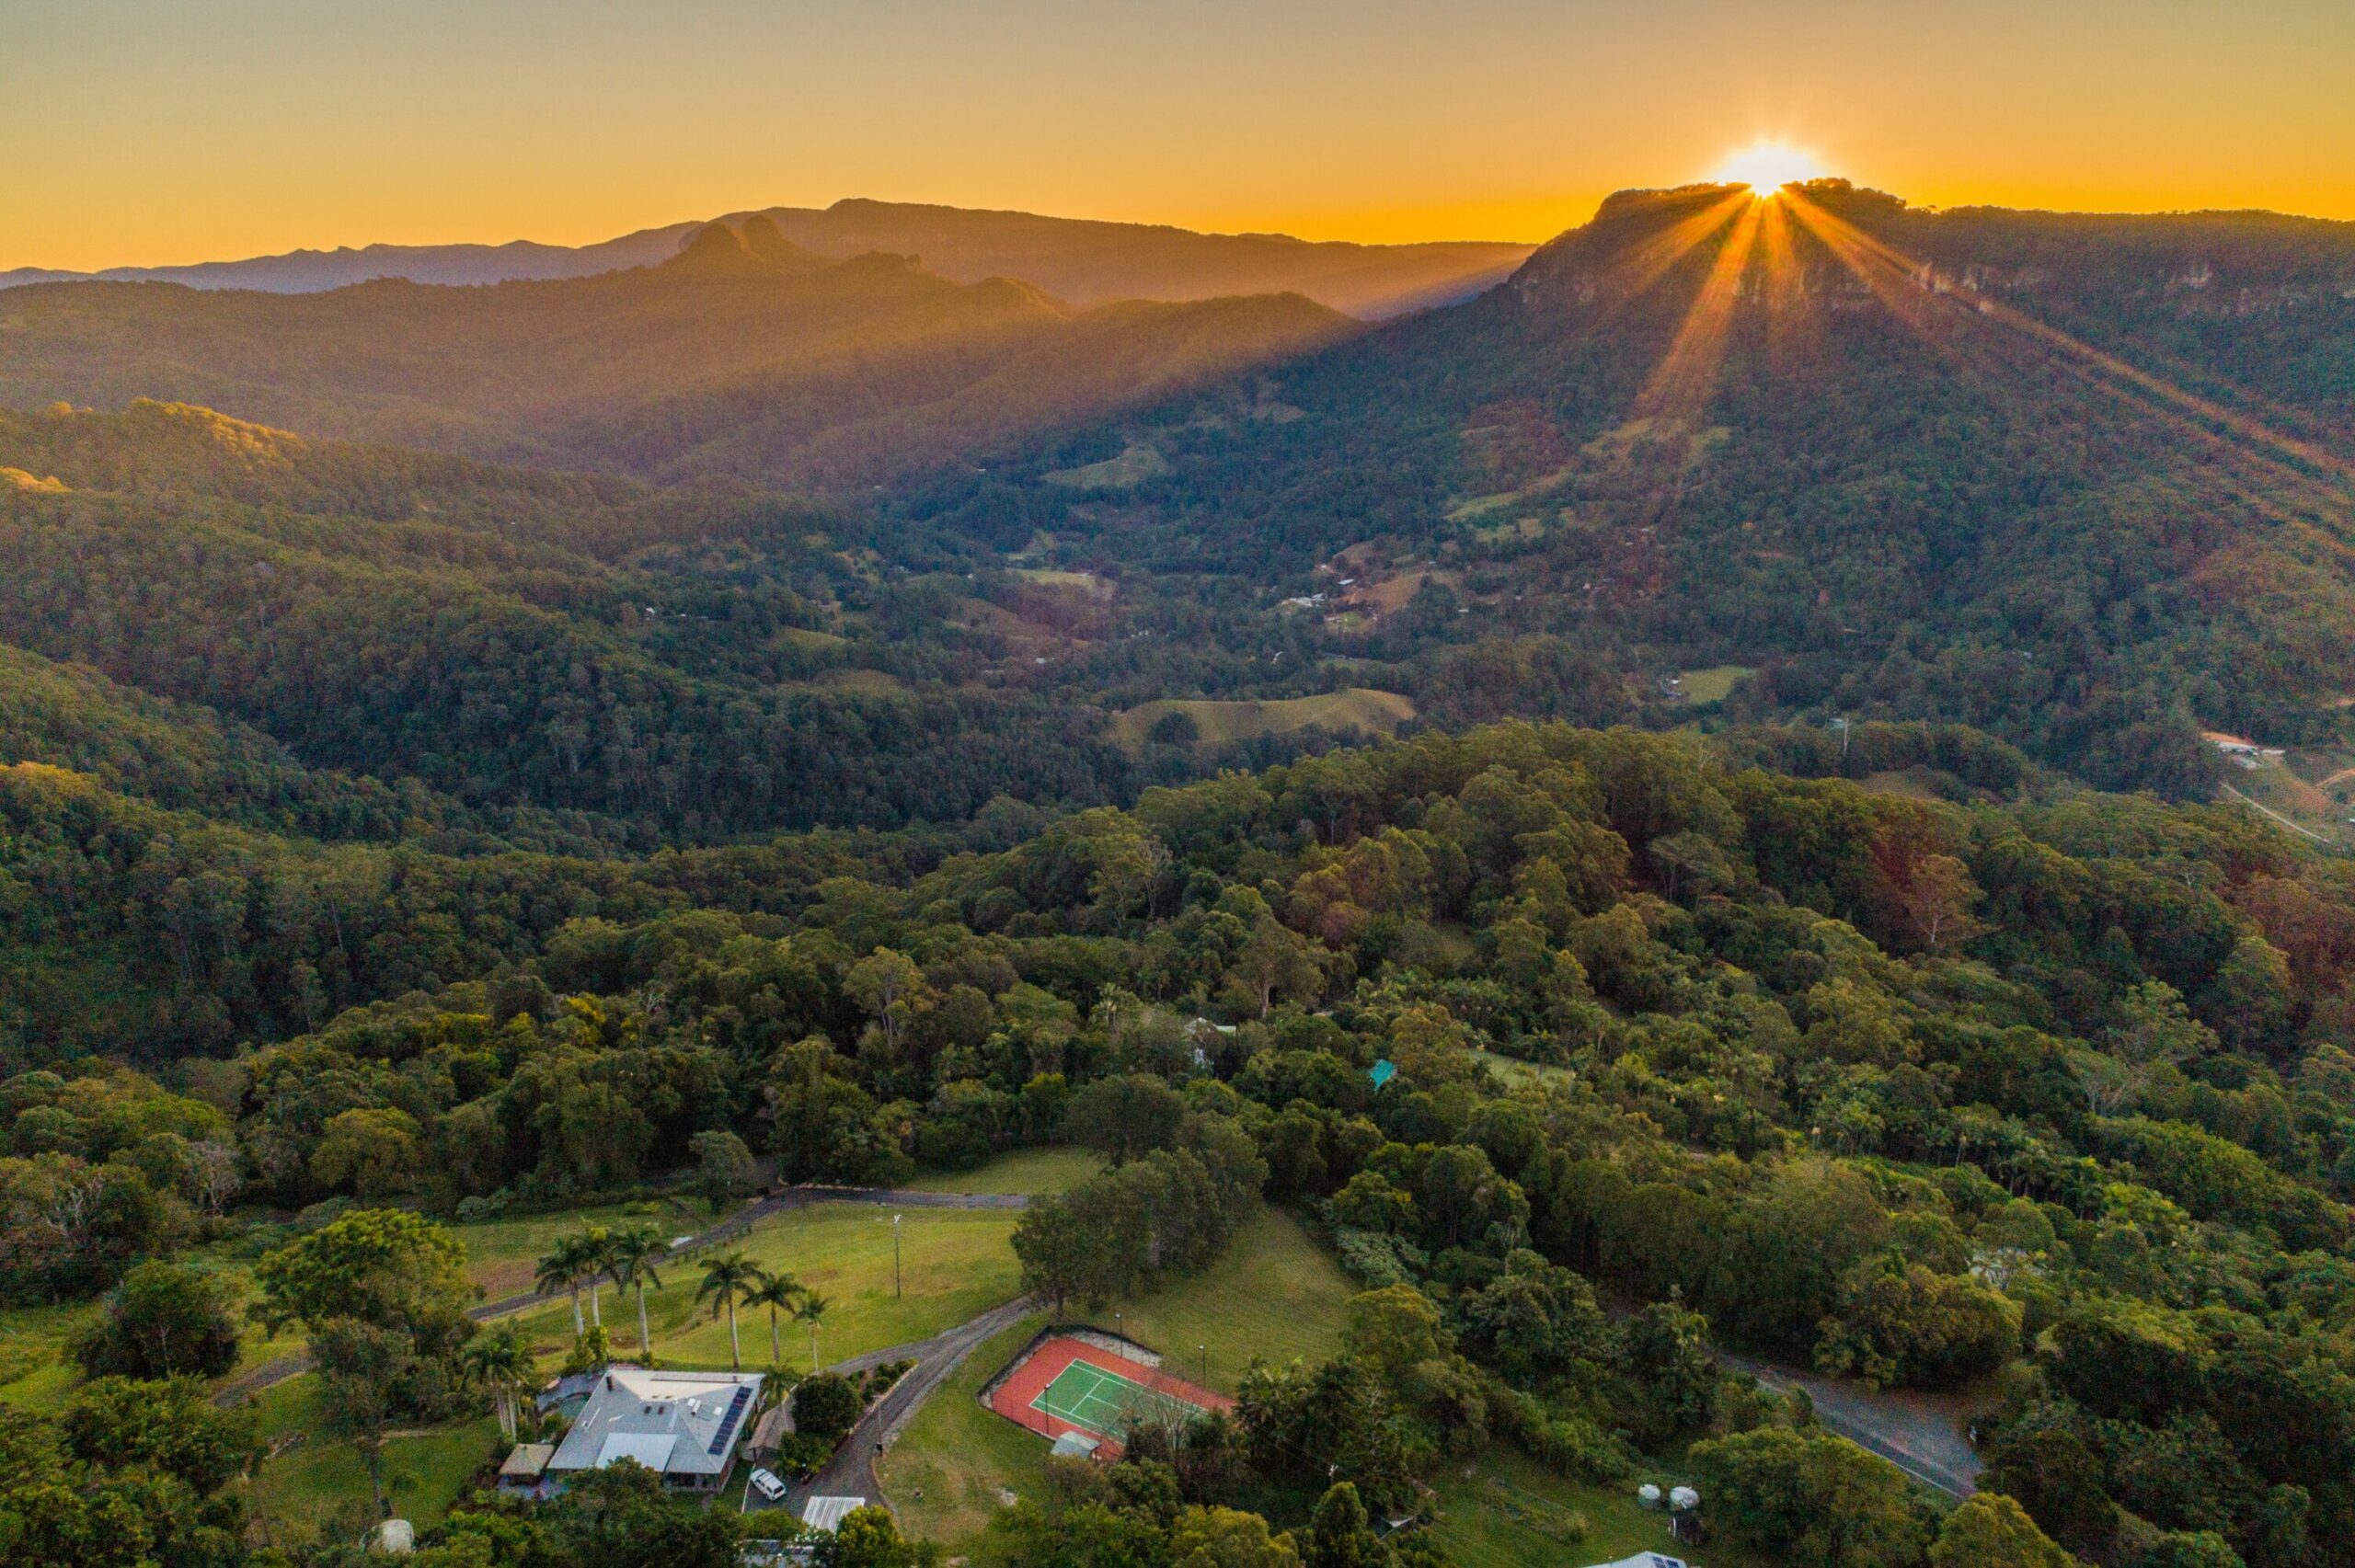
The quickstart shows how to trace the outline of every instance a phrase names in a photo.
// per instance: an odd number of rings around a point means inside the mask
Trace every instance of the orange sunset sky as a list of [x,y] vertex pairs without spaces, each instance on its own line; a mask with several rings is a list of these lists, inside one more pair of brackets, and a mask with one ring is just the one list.
[[2241,205],[2355,219],[2355,5],[2347,0],[1354,0],[795,4],[786,0],[0,0],[0,268],[167,264],[335,245],[528,238],[571,244],[723,211],[865,196],[1338,238],[1544,237],[1584,219],[1609,189],[1701,178],[1761,136],[1809,148],[1828,169],[1920,201],[2124,210]]

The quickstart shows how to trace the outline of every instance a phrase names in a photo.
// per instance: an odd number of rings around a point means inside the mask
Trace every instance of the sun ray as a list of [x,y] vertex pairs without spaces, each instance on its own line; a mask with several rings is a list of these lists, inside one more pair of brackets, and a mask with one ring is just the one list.
[[[2333,518],[2345,519],[2355,496],[2280,454],[2291,452],[2335,476],[2348,468],[2335,454],[2270,429],[2259,421],[2185,390],[1982,295],[1941,293],[1933,269],[1793,191],[1788,204],[1801,223],[1901,322],[1917,330],[1933,350],[1960,364],[1982,356],[2014,372],[2059,372],[2092,397],[2087,412],[2105,406],[2131,410],[2163,426],[2179,441],[2210,453],[2217,466],[2209,471],[2226,497],[2251,513],[2313,542],[2339,561],[2355,561],[2355,546],[2333,528]],[[1975,322],[2007,329],[1991,334],[1957,331]],[[2022,361],[2013,349],[2028,351],[2034,360]]]
[[[2219,426],[2271,452],[2271,460],[2294,474],[2303,473],[2285,459],[2293,459],[2344,481],[2355,482],[2355,464],[2314,442],[2279,431],[2257,418],[2190,391],[1997,300],[1978,293],[1964,307],[1980,316],[2032,338],[2043,346],[2196,418]],[[1800,218],[1847,265],[1884,299],[1901,305],[1907,319],[1921,319],[1924,304],[1936,301],[1931,267],[1895,250],[1885,242],[1802,197],[1792,202]],[[1906,280],[1903,288],[1891,283],[1892,275]],[[2354,498],[2326,488],[2341,500]]]
[[1634,247],[1613,264],[1612,280],[1624,297],[1633,298],[1651,287],[1682,258],[1750,207],[1746,193],[1736,190]]
[[1715,385],[1723,361],[1726,339],[1743,276],[1761,226],[1761,202],[1744,204],[1665,354],[1637,397],[1634,409],[1638,417],[1686,420],[1698,417]]

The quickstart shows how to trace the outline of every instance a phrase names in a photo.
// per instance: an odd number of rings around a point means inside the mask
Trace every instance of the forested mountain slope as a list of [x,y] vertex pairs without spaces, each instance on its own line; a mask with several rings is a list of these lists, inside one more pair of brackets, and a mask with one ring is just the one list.
[[[871,251],[916,254],[939,275],[968,283],[999,276],[1022,278],[1078,306],[1131,299],[1184,301],[1247,293],[1296,292],[1349,315],[1373,319],[1466,296],[1500,280],[1534,248],[1524,244],[1458,241],[1383,246],[1304,242],[1279,235],[1206,235],[1168,226],[1057,218],[1028,213],[847,199],[824,209],[775,208],[723,215],[718,221],[740,228],[754,215],[769,218],[794,240],[822,256],[843,260]],[[74,280],[174,282],[201,288],[307,293],[384,279],[459,285],[579,277],[663,263],[705,225],[683,222],[577,247],[517,241],[507,245],[369,246],[175,267],[114,268],[87,275],[29,268],[0,272],[0,287]]]
[[[887,571],[859,525],[800,503],[525,474],[403,451],[320,445],[198,409],[143,403],[122,416],[61,413],[1,418],[0,543],[0,644],[91,666],[111,681],[263,729],[306,768],[416,783],[472,810],[588,812],[654,834],[702,836],[781,825],[959,818],[998,795],[1098,800],[1131,771],[1093,715],[983,675],[1029,666],[994,632],[942,624],[854,647],[839,631],[888,627],[919,612],[898,585],[922,548],[902,537]],[[80,743],[60,731],[54,748],[23,755],[77,768]]]
[[[2355,226],[2246,214],[2113,219],[1979,211],[1929,213],[1832,181],[1762,201],[1724,187],[1626,195],[1533,257],[1510,283],[1469,303],[1394,325],[1223,389],[1124,417],[1033,462],[939,484],[914,509],[1005,544],[1046,530],[1105,558],[1267,583],[1271,596],[1329,589],[1336,651],[1379,645],[1412,602],[1460,622],[1452,635],[1563,639],[1629,668],[1761,667],[1740,701],[1814,714],[1952,716],[1993,728],[2103,780],[2193,787],[2202,725],[2292,743],[2341,735],[2354,682]],[[1115,492],[1076,493],[1050,475],[1126,452],[1131,481]],[[1368,578],[1396,583],[1391,601],[1369,599]]]
[[144,284],[52,284],[10,292],[0,314],[0,402],[35,407],[55,400],[117,409],[142,396],[190,402],[316,437],[391,441],[550,466],[622,471],[661,480],[736,477],[788,488],[844,490],[984,455],[1066,424],[1333,340],[1347,320],[1296,295],[1072,310],[1028,285],[994,279],[961,286],[923,270],[912,258],[877,254],[833,263],[800,248],[756,216],[739,229],[712,224],[662,265],[575,280],[455,289],[387,280],[303,296]]

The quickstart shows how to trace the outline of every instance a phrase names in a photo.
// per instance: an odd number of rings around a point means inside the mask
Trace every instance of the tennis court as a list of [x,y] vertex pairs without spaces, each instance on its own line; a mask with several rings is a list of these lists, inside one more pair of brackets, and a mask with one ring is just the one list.
[[1200,1413],[1199,1407],[1096,1366],[1074,1360],[1031,1402],[1034,1409],[1071,1424],[1097,1437],[1120,1438],[1136,1421],[1175,1420],[1181,1423]]
[[1209,1410],[1232,1409],[1230,1399],[1169,1375],[1149,1362],[1068,1334],[1048,1331],[985,1387],[982,1400],[990,1410],[1052,1441],[1074,1432],[1097,1441],[1100,1459],[1118,1458],[1126,1435],[1140,1423],[1184,1425]]

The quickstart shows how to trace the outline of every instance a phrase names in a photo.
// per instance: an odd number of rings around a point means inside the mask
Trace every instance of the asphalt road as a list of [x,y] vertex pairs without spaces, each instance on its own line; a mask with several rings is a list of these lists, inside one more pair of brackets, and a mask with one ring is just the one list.
[[1965,1417],[1960,1401],[1870,1389],[1859,1384],[1803,1372],[1720,1351],[1717,1359],[1730,1369],[1749,1373],[1778,1392],[1795,1386],[1807,1390],[1821,1426],[1891,1461],[1916,1480],[1959,1498],[1972,1494],[1983,1465],[1965,1436]]
[[807,1481],[795,1483],[781,1503],[770,1505],[747,1491],[747,1506],[752,1512],[776,1505],[798,1515],[804,1503],[812,1496],[860,1496],[871,1503],[882,1500],[873,1461],[938,1387],[978,1346],[1035,1310],[1032,1299],[1022,1296],[927,1340],[896,1346],[837,1363],[828,1370],[848,1374],[900,1359],[916,1362],[882,1398],[870,1406],[833,1457]]

